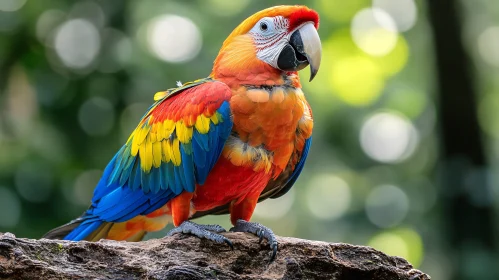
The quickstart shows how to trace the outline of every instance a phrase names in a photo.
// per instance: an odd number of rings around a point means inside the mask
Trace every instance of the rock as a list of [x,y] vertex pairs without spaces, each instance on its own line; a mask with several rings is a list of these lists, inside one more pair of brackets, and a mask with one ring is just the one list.
[[260,244],[255,236],[242,233],[228,233],[224,234],[235,243],[233,251],[227,246],[185,235],[180,235],[134,243],[105,240],[97,242],[75,242],[43,239],[39,240],[16,238],[12,233],[0,234],[0,279],[195,279],[352,279],[359,280],[366,279],[399,280],[404,279],[423,280],[431,277],[415,269],[403,258],[388,256],[381,252],[369,247],[337,243],[330,243],[285,237],[279,237],[279,251],[275,262],[269,264],[270,250],[265,241]]

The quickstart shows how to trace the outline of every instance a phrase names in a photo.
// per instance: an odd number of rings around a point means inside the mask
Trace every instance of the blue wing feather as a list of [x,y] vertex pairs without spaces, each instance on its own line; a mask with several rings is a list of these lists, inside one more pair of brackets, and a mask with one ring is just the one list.
[[[117,180],[119,177],[121,173],[121,168],[116,168],[112,167],[114,168],[108,179],[108,183],[111,183]],[[118,152],[116,156],[115,155],[116,160],[115,165],[119,167],[122,165],[122,162],[127,160],[128,159],[124,157],[120,157],[117,155],[124,153],[122,152],[126,149],[126,145],[124,145]]]
[[146,194],[150,192],[150,172],[141,172],[141,187],[143,192],[146,193]]
[[192,148],[193,152],[194,164],[195,164],[197,168],[202,168],[206,166],[206,154],[208,150],[203,148],[199,143],[198,139],[200,134],[199,132],[195,131],[193,134]]
[[127,161],[119,180],[119,185],[122,186],[130,179],[131,173],[132,172],[135,165],[136,157],[129,157],[128,161]]
[[193,138],[198,145],[205,151],[210,151],[209,140],[209,134],[202,134],[200,133],[196,130],[193,135],[194,135]]
[[173,193],[177,194],[179,194],[175,192],[175,190],[177,183],[176,183],[177,181],[175,177],[175,170],[173,166],[173,164],[169,163],[167,164],[163,164],[166,166],[166,170],[168,175],[169,180],[168,182],[169,184],[169,188]]
[[184,187],[184,183],[182,179],[183,176],[180,173],[182,169],[180,168],[174,168],[174,176],[175,180],[173,186],[174,184],[174,193],[178,195],[179,194],[183,191]]
[[103,174],[96,187],[94,190],[94,192],[92,200],[92,206],[102,198],[114,190],[113,188],[108,188],[109,180],[110,177],[113,172],[114,167],[119,153],[117,153],[108,164],[105,169]]
[[160,168],[152,168],[151,173],[151,191],[154,193],[159,193],[157,192],[161,189],[160,172]]
[[[184,191],[193,192],[197,184],[202,185],[221,154],[224,145],[231,132],[232,124],[229,102],[223,101],[217,111],[219,121],[216,125],[211,122],[207,133],[203,134],[194,128],[191,143],[180,143],[181,166],[174,166],[173,162],[162,162],[158,168],[154,167],[147,173],[142,170],[139,156],[132,156],[130,142],[123,146],[107,165],[101,178],[95,189],[91,207],[86,212],[78,221],[84,221],[64,238],[71,240],[79,240],[84,239],[104,222],[122,222],[130,219],[138,215],[146,215],[156,210]],[[142,120],[150,117],[147,113]],[[172,137],[176,137],[175,132]],[[155,108],[154,104],[151,109]]]
[[76,228],[65,237],[66,240],[73,240],[78,241],[83,239],[99,227],[102,223],[103,222],[98,220],[94,220],[91,222],[87,222],[89,223],[82,224]]
[[140,162],[137,162],[134,167],[132,171],[133,176],[130,177],[128,185],[132,190],[136,190],[139,189],[141,181],[141,176],[142,170],[141,172]]
[[185,180],[185,189],[189,192],[194,192],[195,188],[195,174],[194,169],[193,156],[186,151],[185,148],[187,145],[182,144],[181,147],[182,167]]

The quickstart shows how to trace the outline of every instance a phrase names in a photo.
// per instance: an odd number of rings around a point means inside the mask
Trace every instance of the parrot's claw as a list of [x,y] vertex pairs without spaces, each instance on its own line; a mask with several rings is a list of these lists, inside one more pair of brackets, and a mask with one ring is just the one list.
[[225,243],[233,250],[233,245],[231,241],[227,238],[217,233],[226,232],[224,228],[218,225],[201,225],[188,221],[184,221],[181,225],[171,230],[167,234],[167,236],[171,236],[178,233],[191,234],[196,236],[200,238],[205,238],[220,244]]
[[246,220],[239,219],[236,223],[235,227],[231,228],[230,231],[235,232],[246,232],[254,234],[259,238],[259,243],[261,243],[263,239],[266,239],[270,245],[271,251],[272,249],[272,254],[270,260],[270,264],[274,261],[277,254],[278,246],[277,238],[271,229],[258,223],[244,221]]
[[205,230],[217,233],[226,232],[226,230],[221,226],[216,224],[208,225],[201,225],[193,223],[194,224],[200,227]]

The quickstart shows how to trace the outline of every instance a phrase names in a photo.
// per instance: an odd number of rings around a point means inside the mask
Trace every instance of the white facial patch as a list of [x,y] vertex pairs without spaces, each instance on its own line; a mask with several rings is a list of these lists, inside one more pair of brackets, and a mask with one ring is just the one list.
[[257,22],[253,28],[249,32],[253,37],[256,46],[257,58],[267,63],[275,68],[278,68],[277,63],[278,57],[283,48],[285,47],[289,40],[291,34],[288,33],[288,29],[289,21],[285,18],[281,16],[274,17],[266,17]]

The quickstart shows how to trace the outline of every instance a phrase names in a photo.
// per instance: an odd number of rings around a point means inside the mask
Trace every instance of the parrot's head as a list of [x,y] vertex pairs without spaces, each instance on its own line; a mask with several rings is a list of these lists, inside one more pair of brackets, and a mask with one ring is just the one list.
[[298,71],[310,65],[310,81],[316,76],[320,65],[322,49],[320,39],[317,31],[319,24],[319,17],[317,12],[305,6],[277,6],[260,11],[243,21],[229,36],[225,41],[214,64],[212,75],[217,78],[230,77],[245,83],[251,78],[256,79],[257,83],[261,80],[277,77]]

